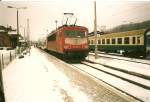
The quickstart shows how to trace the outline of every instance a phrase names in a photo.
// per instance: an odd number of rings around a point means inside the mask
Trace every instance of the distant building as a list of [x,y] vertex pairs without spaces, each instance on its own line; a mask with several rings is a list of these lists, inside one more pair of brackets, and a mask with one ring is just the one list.
[[15,48],[17,45],[17,41],[18,35],[15,33],[17,32],[15,32],[12,34],[11,32],[16,31],[11,29],[13,28],[9,27],[9,28],[2,26],[0,26],[0,47],[10,47]]
[[11,46],[14,48],[16,48],[17,44],[18,36],[16,32],[17,31],[12,30],[7,32],[9,33],[8,34],[10,38],[11,42]]
[[7,31],[6,31],[5,27],[1,26],[0,27],[0,47],[11,47],[11,43],[10,38]]
[[[99,36],[105,34],[104,32],[97,31],[97,36]],[[90,37],[91,36],[95,36],[94,33],[95,32],[91,32],[87,35]]]

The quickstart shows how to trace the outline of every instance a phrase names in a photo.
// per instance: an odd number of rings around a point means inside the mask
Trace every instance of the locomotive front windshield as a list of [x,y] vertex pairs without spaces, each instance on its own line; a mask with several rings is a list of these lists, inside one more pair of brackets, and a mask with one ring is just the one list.
[[79,38],[84,38],[86,36],[86,32],[81,31],[77,30],[68,30],[64,32],[66,38],[67,37],[74,38],[72,37]]

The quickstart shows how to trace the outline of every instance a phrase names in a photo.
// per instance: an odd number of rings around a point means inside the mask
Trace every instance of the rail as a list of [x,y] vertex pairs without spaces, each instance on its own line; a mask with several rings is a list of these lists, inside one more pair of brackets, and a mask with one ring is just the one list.
[[[136,89],[141,89],[142,93],[144,92],[148,92],[150,90],[150,86],[149,85],[150,81],[145,78],[139,76],[133,75],[130,73],[123,72],[118,70],[107,68],[109,67],[105,66],[100,67],[101,65],[92,62],[92,63],[84,61],[79,64],[71,64],[75,67],[84,72],[85,72],[91,76],[97,79],[102,81],[107,84],[122,92],[123,93],[125,93],[130,96],[136,99],[137,100],[142,102],[146,100],[146,98],[143,98],[141,99],[142,96],[145,97],[147,96],[144,96],[136,95],[132,92],[130,90],[130,87],[128,87],[129,89],[125,88],[121,86],[117,86],[117,83],[115,85],[113,82],[109,82],[108,78],[105,76],[109,76],[111,79],[111,80],[115,79],[115,82],[117,82],[121,83],[121,82],[125,84],[126,82],[126,85],[129,85],[135,88],[135,89],[138,88]],[[140,80],[144,82],[145,83],[140,82]],[[98,73],[100,73],[99,76],[98,75],[97,77]]]

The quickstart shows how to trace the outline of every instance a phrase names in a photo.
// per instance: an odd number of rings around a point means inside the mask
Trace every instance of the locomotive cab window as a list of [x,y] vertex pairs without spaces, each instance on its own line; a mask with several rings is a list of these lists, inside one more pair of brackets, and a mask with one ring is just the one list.
[[72,37],[70,38],[74,37],[78,38],[82,38],[86,36],[86,32],[75,30],[67,30],[63,33],[65,33],[65,37]]

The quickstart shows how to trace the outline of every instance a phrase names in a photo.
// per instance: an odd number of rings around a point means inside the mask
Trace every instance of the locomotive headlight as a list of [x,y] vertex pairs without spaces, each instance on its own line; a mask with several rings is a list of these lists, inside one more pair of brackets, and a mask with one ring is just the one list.
[[71,47],[68,45],[64,45],[64,49],[69,49]]

